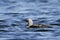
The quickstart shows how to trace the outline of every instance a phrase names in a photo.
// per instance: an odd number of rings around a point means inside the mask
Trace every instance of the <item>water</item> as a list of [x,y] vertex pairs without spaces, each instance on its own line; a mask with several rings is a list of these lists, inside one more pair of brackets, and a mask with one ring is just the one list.
[[[16,40],[60,40],[60,4],[59,6],[60,2],[59,4],[60,1],[58,0],[25,0],[27,1],[23,0],[0,0],[0,40],[11,40],[9,39]],[[31,18],[35,24],[39,24],[42,23],[48,25],[50,25],[54,28],[43,28],[47,30],[52,30],[50,31],[40,31],[38,30],[43,30],[42,28],[36,29],[38,28],[32,29],[34,28],[30,29],[27,29],[26,26],[26,22],[24,20],[28,18]]]

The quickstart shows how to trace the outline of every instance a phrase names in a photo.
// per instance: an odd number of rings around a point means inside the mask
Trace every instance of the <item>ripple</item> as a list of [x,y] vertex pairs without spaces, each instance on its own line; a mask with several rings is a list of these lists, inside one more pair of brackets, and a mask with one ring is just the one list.
[[56,21],[56,22],[60,22],[60,19],[59,19],[57,20]]
[[0,25],[0,28],[11,27],[8,25]]
[[60,24],[49,24],[52,25],[60,26]]
[[43,3],[48,3],[48,0],[38,0]]
[[6,30],[0,30],[0,32],[9,32]]
[[0,20],[0,22],[6,22],[6,20]]
[[36,32],[54,32],[54,30],[35,30],[37,31],[33,31]]
[[20,26],[17,24],[11,24],[11,26]]

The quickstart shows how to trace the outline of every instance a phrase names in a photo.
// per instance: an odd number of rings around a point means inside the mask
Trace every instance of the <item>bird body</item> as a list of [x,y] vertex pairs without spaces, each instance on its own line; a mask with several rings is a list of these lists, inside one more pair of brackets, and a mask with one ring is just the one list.
[[43,24],[33,24],[33,23],[32,19],[27,19],[27,24],[28,22],[27,27],[28,28],[51,28],[53,27]]
[[28,28],[52,28],[52,27],[47,25],[41,24],[37,25],[33,24],[35,25],[28,26]]

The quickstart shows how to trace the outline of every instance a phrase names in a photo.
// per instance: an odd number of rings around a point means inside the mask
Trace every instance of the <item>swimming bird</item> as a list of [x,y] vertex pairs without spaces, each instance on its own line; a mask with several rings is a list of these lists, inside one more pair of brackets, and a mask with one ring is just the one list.
[[27,28],[51,28],[53,27],[43,24],[33,24],[32,18],[31,20],[30,18],[24,21],[28,22],[27,23]]

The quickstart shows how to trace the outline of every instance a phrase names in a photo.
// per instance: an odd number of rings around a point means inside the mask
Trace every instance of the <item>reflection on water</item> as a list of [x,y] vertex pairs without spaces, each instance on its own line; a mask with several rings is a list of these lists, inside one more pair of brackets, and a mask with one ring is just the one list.
[[[31,0],[24,1],[24,0],[20,3],[19,2],[20,0],[16,1],[17,2],[13,1],[12,4],[15,3],[17,4],[14,6],[10,5],[9,8],[7,4],[6,3],[5,5],[4,11],[3,8],[2,10],[6,13],[4,13],[1,11],[0,11],[1,13],[2,12],[1,14],[0,12],[0,38],[2,40],[11,40],[9,39],[16,40],[59,40],[60,38],[60,16],[59,18],[60,14],[59,7],[60,7],[58,1],[54,0],[55,1],[57,1],[53,3],[53,1],[44,0],[40,0],[36,1],[37,0],[33,0],[29,1]],[[34,28],[30,29],[27,29],[26,26],[26,22],[24,20],[28,18],[32,18],[32,19],[35,25],[36,24],[43,24],[50,25],[54,28],[36,28],[32,29]],[[8,4],[12,3],[11,2],[12,1],[7,1],[9,2]],[[3,1],[3,5],[5,1],[6,2],[8,2],[6,1],[7,0]],[[4,7],[1,7],[0,10],[2,8]],[[0,4],[2,5],[2,3]],[[7,8],[6,6],[7,5]]]

